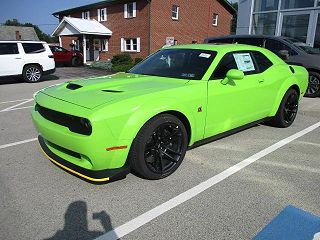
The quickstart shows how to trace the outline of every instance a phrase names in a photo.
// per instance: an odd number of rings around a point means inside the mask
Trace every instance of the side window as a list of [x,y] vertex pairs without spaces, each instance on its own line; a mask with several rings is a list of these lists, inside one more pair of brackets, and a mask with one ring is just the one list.
[[214,39],[208,40],[208,43],[233,43],[233,39],[231,38],[225,38],[223,39]]
[[236,38],[235,41],[235,43],[244,44],[252,45],[260,47],[263,47],[263,39],[261,38]]
[[251,52],[232,52],[234,53],[229,53],[224,56],[213,73],[210,79],[221,79],[225,78],[228,71],[232,69],[237,69],[244,72],[245,75],[248,75],[258,73],[257,69],[250,53]]
[[22,43],[22,45],[26,54],[31,54],[44,52],[45,50],[44,46],[42,45],[44,44],[38,43]]
[[254,58],[259,69],[259,72],[263,72],[273,65],[271,61],[262,53],[257,51],[253,51],[255,52],[252,52],[252,54]]
[[19,54],[17,53],[19,53],[17,43],[0,43],[0,55]]
[[297,53],[290,48],[290,47],[283,43],[277,40],[271,39],[267,39],[265,44],[265,48],[266,48],[276,54],[279,55],[280,51],[283,50],[287,50],[289,53],[289,55],[296,55]]
[[222,58],[222,59],[213,73],[210,79],[222,79],[226,77],[227,72],[231,69],[238,69],[237,66],[237,65],[233,56],[233,54],[229,53]]

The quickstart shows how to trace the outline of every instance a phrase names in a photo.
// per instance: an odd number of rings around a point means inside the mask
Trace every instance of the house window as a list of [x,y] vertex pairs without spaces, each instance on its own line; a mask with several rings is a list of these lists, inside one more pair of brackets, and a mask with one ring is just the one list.
[[101,45],[100,50],[103,51],[108,51],[108,40],[106,39],[102,39],[101,41]]
[[90,19],[90,11],[84,11],[86,12],[82,12],[82,19]]
[[107,21],[107,8],[101,8],[103,9],[99,9],[97,10],[98,16],[98,21],[102,22],[103,21]]
[[212,24],[214,26],[218,26],[218,14],[214,13],[213,13]]
[[175,5],[173,5],[172,8],[172,19],[174,20],[178,20],[179,18],[179,6]]
[[140,52],[140,38],[122,38],[121,41],[121,51],[124,52]]
[[124,4],[124,18],[132,18],[136,17],[136,2],[132,2],[130,3]]

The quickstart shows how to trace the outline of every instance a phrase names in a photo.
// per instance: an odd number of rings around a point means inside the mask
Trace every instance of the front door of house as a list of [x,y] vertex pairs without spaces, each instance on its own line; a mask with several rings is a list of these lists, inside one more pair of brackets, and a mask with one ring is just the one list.
[[90,61],[90,40],[88,39],[86,39],[86,61]]
[[93,50],[94,59],[92,60],[97,61],[99,61],[99,53],[101,49],[100,50],[101,43],[100,39],[94,39],[94,52]]

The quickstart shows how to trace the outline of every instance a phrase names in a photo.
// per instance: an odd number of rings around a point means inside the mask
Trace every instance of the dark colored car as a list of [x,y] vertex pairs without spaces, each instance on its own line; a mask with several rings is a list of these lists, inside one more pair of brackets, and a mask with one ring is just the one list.
[[78,66],[83,64],[83,54],[79,51],[70,51],[58,46],[50,46],[50,48],[54,56],[54,58],[55,62],[61,64],[65,64],[73,66]]
[[320,49],[313,48],[302,42],[298,40],[292,38],[275,36],[255,35],[228,35],[230,36],[218,37],[211,37],[204,40],[205,43],[232,43],[247,44],[266,48],[279,56],[284,59],[287,63],[291,64],[302,65],[308,70],[309,74],[309,83],[308,88],[305,95],[307,97],[320,97]]

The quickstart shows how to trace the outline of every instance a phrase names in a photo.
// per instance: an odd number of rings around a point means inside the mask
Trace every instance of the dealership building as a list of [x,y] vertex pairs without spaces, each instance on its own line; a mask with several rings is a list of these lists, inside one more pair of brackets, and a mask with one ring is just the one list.
[[258,34],[282,36],[295,38],[312,46],[320,48],[320,0],[239,0],[237,29],[236,34]]

